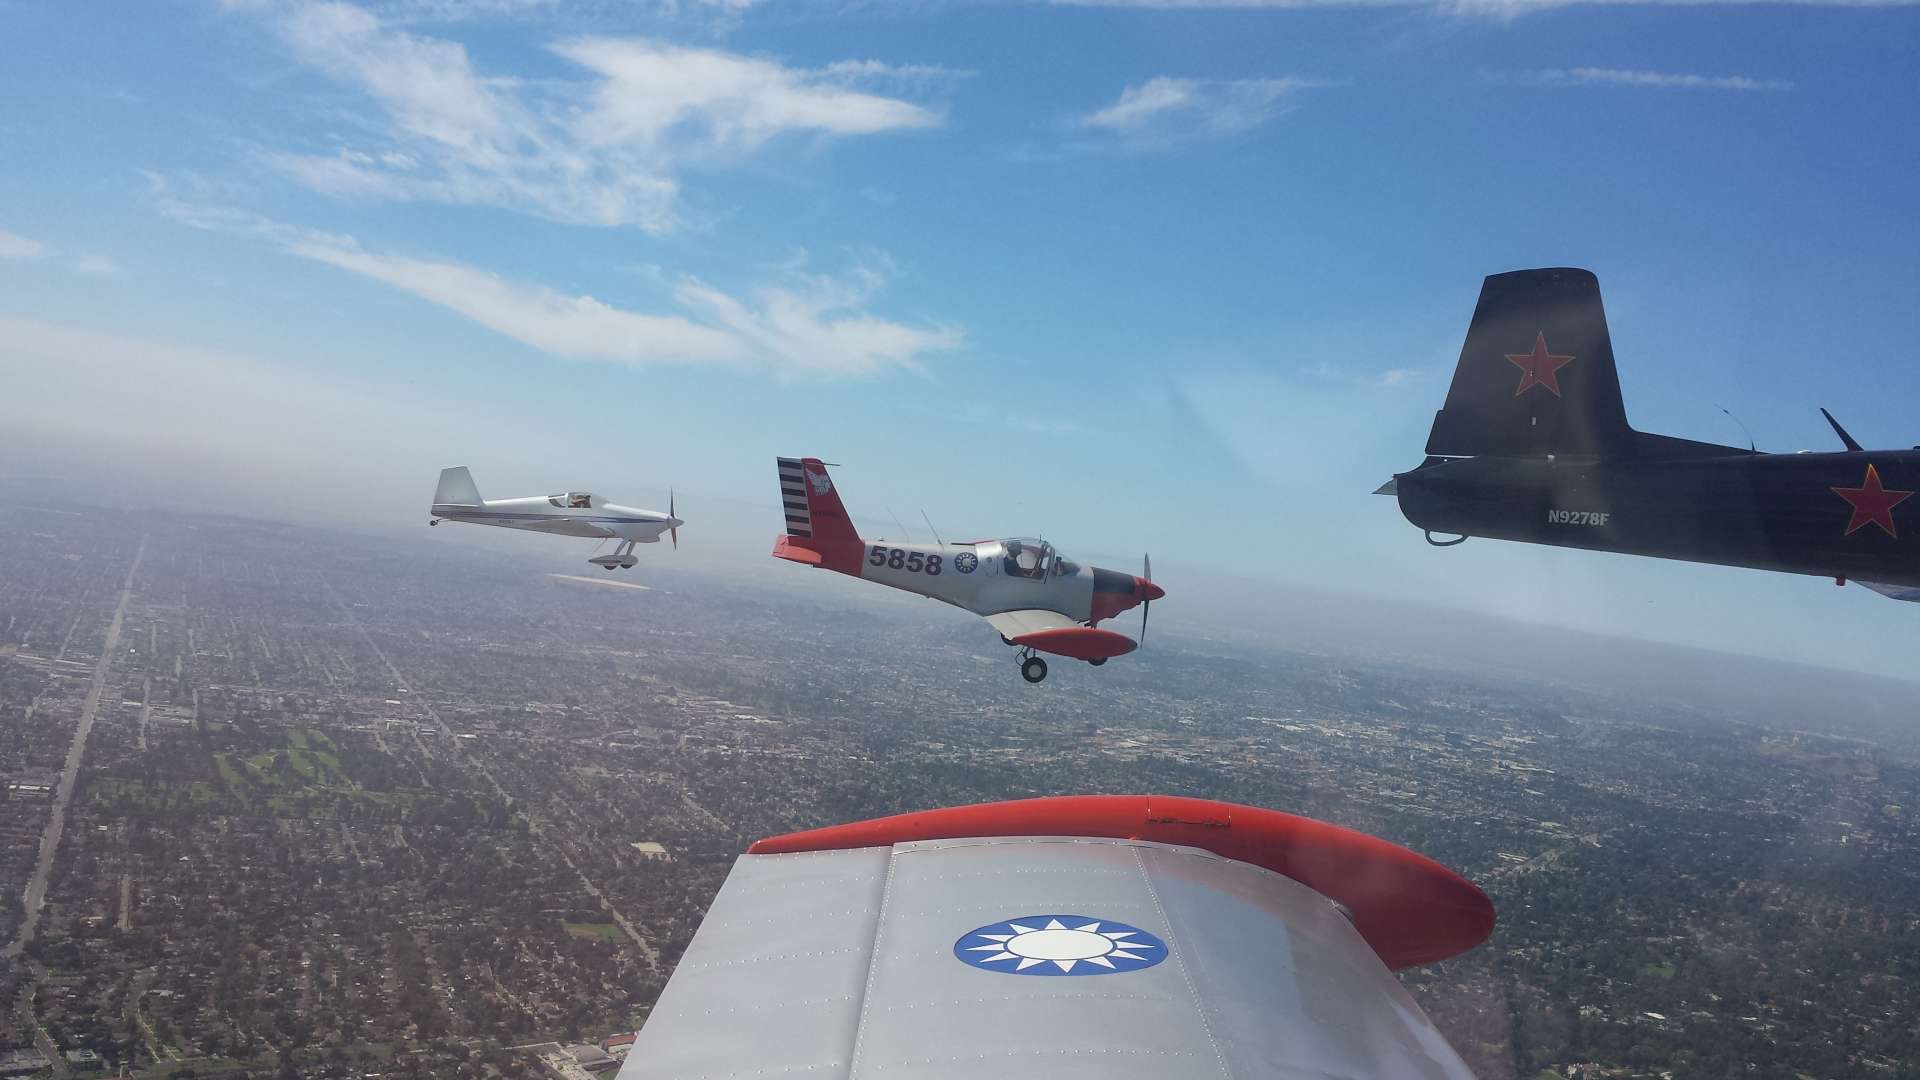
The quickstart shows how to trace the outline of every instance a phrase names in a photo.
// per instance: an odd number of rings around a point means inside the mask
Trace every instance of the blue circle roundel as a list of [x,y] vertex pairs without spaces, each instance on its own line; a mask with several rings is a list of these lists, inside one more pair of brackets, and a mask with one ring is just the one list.
[[963,935],[953,946],[956,958],[980,969],[1021,975],[1066,976],[1118,974],[1154,966],[1166,958],[1167,946],[1154,935],[1127,924],[1080,915],[1034,915],[987,925]]
[[972,552],[962,552],[954,557],[954,565],[961,574],[971,574],[977,567],[979,558]]

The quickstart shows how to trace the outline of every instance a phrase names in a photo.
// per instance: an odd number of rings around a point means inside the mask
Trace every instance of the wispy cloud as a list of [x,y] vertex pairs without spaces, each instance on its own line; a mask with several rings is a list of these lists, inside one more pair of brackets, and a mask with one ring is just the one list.
[[1302,373],[1315,379],[1361,389],[1394,389],[1422,381],[1429,374],[1419,369],[1402,367],[1373,371],[1359,370],[1325,361],[1321,361],[1301,369]]
[[302,229],[232,208],[176,201],[161,191],[158,197],[162,212],[186,225],[268,241],[292,254],[366,277],[433,303],[551,356],[639,365],[654,363],[708,364],[762,369],[781,377],[869,376],[893,370],[920,370],[927,355],[956,348],[963,338],[955,327],[910,325],[875,316],[866,309],[893,276],[892,265],[877,257],[840,274],[814,274],[790,266],[775,280],[738,295],[688,275],[665,280],[671,308],[655,312],[629,310],[588,295],[571,295],[455,261],[366,250],[351,236]]
[[70,257],[70,268],[77,273],[95,276],[110,276],[119,274],[121,270],[120,264],[110,256],[97,253],[81,253]]
[[71,272],[100,276],[120,273],[120,266],[115,260],[104,254],[81,252],[65,253],[40,241],[0,229],[0,259],[31,260],[43,259],[52,260]]
[[1569,69],[1547,69],[1507,75],[1495,74],[1488,76],[1496,81],[1507,81],[1544,86],[1601,86],[1658,89],[1709,90],[1752,92],[1786,91],[1793,88],[1791,81],[1756,78],[1744,75],[1722,76],[1660,72],[1645,70],[1584,67]]
[[1311,80],[1291,78],[1220,80],[1160,77],[1124,89],[1115,102],[1079,118],[1080,128],[1115,140],[1122,145],[1137,148],[1159,147],[1198,138],[1218,138],[1250,130],[1289,108],[1288,98],[1298,90],[1325,85]]
[[50,249],[38,241],[15,233],[0,230],[0,258],[11,259],[37,259],[50,254]]
[[586,77],[578,80],[524,80],[480,73],[461,43],[397,29],[362,7],[336,2],[261,3],[261,13],[300,61],[361,93],[378,115],[368,118],[376,134],[367,145],[340,146],[328,153],[276,149],[265,156],[270,165],[317,191],[341,197],[496,205],[567,223],[637,227],[660,233],[681,224],[679,173],[688,166],[722,164],[750,155],[783,135],[833,137],[897,132],[937,126],[940,113],[918,103],[854,88],[855,81],[924,81],[946,69],[894,67],[874,61],[854,61],[817,70],[788,67],[774,60],[641,38],[578,37],[553,44],[552,52],[576,65]]

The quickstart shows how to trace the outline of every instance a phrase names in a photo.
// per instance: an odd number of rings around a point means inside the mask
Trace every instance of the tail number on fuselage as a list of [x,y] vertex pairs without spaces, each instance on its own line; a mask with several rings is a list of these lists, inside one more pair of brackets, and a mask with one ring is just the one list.
[[888,548],[874,544],[868,555],[868,563],[873,566],[926,574],[930,576],[938,576],[942,571],[943,557],[938,554],[924,554],[920,552],[909,552],[896,548]]
[[1548,524],[1600,527],[1607,525],[1611,516],[1610,512],[1583,511],[1553,508],[1546,511],[1546,520]]

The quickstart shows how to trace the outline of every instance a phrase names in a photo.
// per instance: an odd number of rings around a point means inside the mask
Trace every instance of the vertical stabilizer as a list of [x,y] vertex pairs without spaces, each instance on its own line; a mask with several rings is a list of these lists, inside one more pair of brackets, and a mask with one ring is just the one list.
[[484,503],[466,466],[442,469],[434,498],[435,505],[479,506]]
[[782,457],[776,460],[788,535],[816,547],[841,543],[859,543],[860,539],[847,514],[824,463],[816,458],[795,459]]
[[1486,277],[1444,407],[1437,415],[1425,451],[1430,455],[1528,457],[1552,455],[1615,457],[1634,454],[1638,442],[1627,422],[1597,278],[1583,269],[1555,268],[1512,272]]

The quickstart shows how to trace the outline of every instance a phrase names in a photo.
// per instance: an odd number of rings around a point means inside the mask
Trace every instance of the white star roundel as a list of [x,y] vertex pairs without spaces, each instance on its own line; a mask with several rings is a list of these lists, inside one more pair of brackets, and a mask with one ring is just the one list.
[[987,925],[962,936],[954,945],[955,956],[973,967],[1016,974],[1052,976],[1118,974],[1159,964],[1167,956],[1167,947],[1158,937],[1130,925],[1078,915],[1036,915]]

